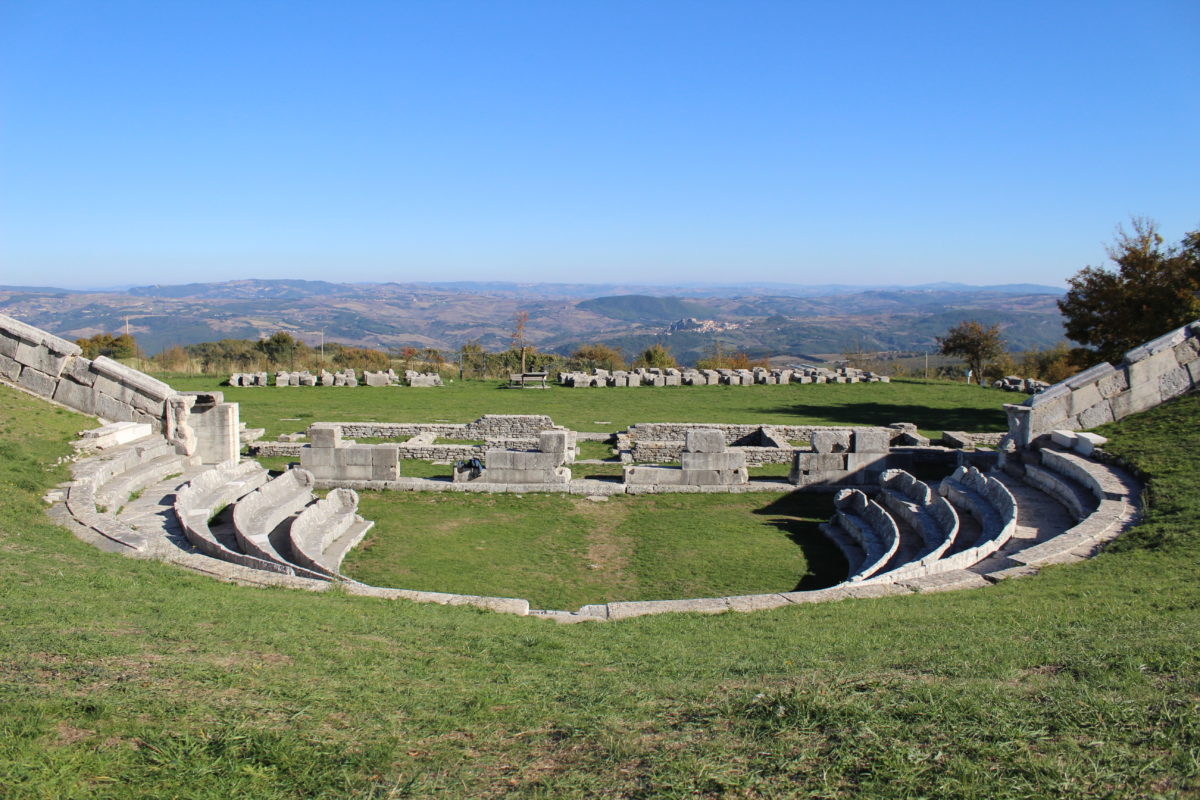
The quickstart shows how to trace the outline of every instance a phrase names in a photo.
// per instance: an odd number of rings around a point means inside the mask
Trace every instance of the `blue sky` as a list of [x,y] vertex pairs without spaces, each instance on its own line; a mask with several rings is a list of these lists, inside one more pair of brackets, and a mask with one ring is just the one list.
[[81,287],[271,277],[347,280],[489,280],[670,283],[695,281],[1060,283],[1084,265],[1102,263],[1115,226],[1134,214],[1153,217],[1172,242],[1200,224],[1200,5],[1195,2],[968,3],[648,2],[452,2],[227,2],[11,0],[0,5],[0,283]]

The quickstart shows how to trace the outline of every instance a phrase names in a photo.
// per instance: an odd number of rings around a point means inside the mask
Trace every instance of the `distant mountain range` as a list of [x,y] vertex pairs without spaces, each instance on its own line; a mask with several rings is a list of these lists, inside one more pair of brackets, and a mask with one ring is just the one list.
[[[89,292],[42,287],[0,286],[0,311],[71,339],[128,328],[151,354],[171,346],[228,338],[256,338],[284,329],[315,345],[320,339],[381,348],[412,346],[454,350],[471,340],[493,350],[508,348],[517,311],[528,311],[527,339],[542,349],[567,352],[584,343],[604,342],[632,354],[654,342],[667,343],[681,360],[691,361],[716,347],[763,356],[817,357],[857,350],[924,351],[935,347],[934,337],[965,318],[1001,325],[1009,345],[1020,349],[1053,345],[1065,336],[1055,301],[1064,290],[1033,284],[990,286],[942,283],[913,286],[876,286],[767,284],[648,286],[482,282],[402,283],[337,283],[321,281],[249,279],[225,282],[133,287],[122,291]],[[671,325],[689,317],[706,324]]]

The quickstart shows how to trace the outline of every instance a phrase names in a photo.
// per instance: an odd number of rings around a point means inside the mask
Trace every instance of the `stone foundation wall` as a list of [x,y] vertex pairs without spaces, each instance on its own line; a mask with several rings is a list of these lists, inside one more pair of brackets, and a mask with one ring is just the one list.
[[473,422],[464,424],[442,423],[405,423],[349,422],[338,423],[345,438],[356,438],[406,439],[424,433],[432,433],[443,439],[507,440],[520,441],[523,445],[536,440],[542,431],[560,429],[549,416],[541,415],[485,415]]
[[1036,438],[1056,429],[1075,430],[1089,429],[1156,406],[1165,401],[1193,390],[1200,384],[1200,321],[1195,321],[1127,352],[1119,365],[1102,363],[1057,384],[1029,398],[1022,404],[1006,404],[1010,436],[1016,447],[1026,447]]

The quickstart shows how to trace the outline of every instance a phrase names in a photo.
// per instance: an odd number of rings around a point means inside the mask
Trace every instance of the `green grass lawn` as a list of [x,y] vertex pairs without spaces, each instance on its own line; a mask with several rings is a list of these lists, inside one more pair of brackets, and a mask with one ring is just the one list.
[[[1194,491],[1200,467],[1200,398],[1189,397],[1107,429],[1111,450],[1127,455],[1151,476],[1153,505],[1143,526],[1096,559],[979,590],[791,607],[753,614],[675,615],[569,626],[475,610],[225,584],[166,565],[108,554],[84,545],[46,519],[40,494],[67,474],[55,461],[71,452],[66,438],[93,422],[0,387],[0,796],[7,798],[654,798],[1184,798],[1200,794],[1200,515]],[[430,391],[430,408],[397,410],[397,416],[469,418],[476,407],[441,410],[456,394]],[[879,385],[864,387],[858,403],[882,403],[879,421],[914,418],[902,408],[888,414]],[[821,397],[778,386],[781,409]],[[560,423],[623,417],[564,408]],[[627,573],[668,575],[668,567],[631,562]]]
[[535,608],[575,609],[584,604],[610,601],[718,596],[786,591],[830,585],[845,575],[846,563],[815,527],[833,513],[829,496],[793,494],[615,496],[603,502],[561,494],[483,495],[395,492],[360,492],[360,514],[377,522],[362,544],[351,552],[343,568],[347,575],[370,584],[421,590],[527,598]]
[[579,390],[556,387],[546,390],[509,390],[494,382],[458,381],[436,389],[413,389],[405,387],[221,387],[217,377],[165,376],[177,390],[222,390],[227,400],[240,403],[242,422],[267,429],[266,438],[274,439],[278,434],[305,430],[315,421],[351,421],[470,422],[485,414],[548,414],[556,423],[578,431],[616,431],[638,422],[698,422],[857,425],[885,425],[900,421],[915,422],[925,435],[937,436],[943,430],[1005,430],[1006,423],[1001,404],[1016,398],[993,390],[947,382],[899,379],[890,383],[765,386],[643,387]]

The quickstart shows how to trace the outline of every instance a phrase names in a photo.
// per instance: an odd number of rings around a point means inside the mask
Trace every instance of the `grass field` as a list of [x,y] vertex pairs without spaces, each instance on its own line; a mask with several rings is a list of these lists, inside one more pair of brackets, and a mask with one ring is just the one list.
[[616,431],[635,423],[656,421],[849,425],[884,425],[901,421],[916,423],[925,435],[937,435],[943,430],[1004,430],[1007,424],[1000,404],[1020,398],[980,387],[946,382],[905,379],[887,383],[766,386],[644,387],[581,390],[555,387],[545,390],[509,390],[494,382],[458,381],[439,388],[415,389],[404,387],[220,387],[217,377],[161,376],[179,390],[222,390],[227,400],[241,404],[241,419],[251,427],[264,427],[269,440],[284,432],[304,431],[314,421],[355,421],[470,422],[485,414],[547,414],[557,423],[578,431]]
[[379,586],[527,598],[535,608],[575,610],[586,603],[775,592],[828,586],[845,575],[845,561],[815,527],[834,512],[829,496],[772,494],[615,496],[602,503],[571,495],[489,495],[476,497],[441,493],[361,492],[360,513],[377,525],[346,560],[344,572],[353,578]]
[[[90,421],[0,387],[0,796],[7,798],[368,798],[435,797],[610,798],[994,798],[1195,797],[1200,791],[1200,510],[1195,489],[1200,463],[1200,397],[1188,397],[1110,428],[1110,449],[1128,456],[1151,476],[1151,506],[1146,523],[1096,559],[980,590],[837,603],[713,617],[679,615],[570,626],[471,610],[224,584],[168,566],[98,552],[47,521],[39,494],[67,474],[55,461],[70,452],[65,440]],[[557,421],[644,419],[644,410],[565,413]],[[914,418],[902,408],[889,414],[884,394],[862,394],[857,403],[880,403],[885,421]],[[445,416],[462,419],[476,413],[463,405]],[[443,416],[434,408],[406,416]]]

